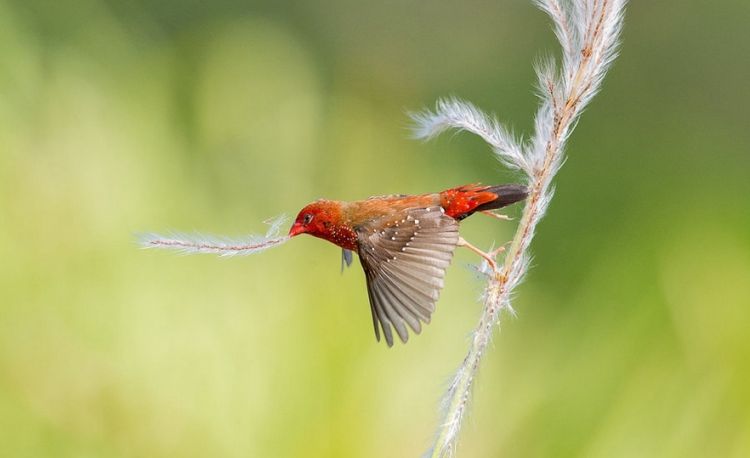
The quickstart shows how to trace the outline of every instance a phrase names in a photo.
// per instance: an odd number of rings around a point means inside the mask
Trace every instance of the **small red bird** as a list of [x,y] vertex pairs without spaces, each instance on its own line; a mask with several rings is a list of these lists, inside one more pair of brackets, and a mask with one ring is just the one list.
[[350,264],[352,250],[358,253],[366,278],[375,334],[379,342],[381,327],[388,346],[393,346],[392,326],[404,343],[408,340],[407,324],[415,333],[420,333],[422,322],[429,323],[444,282],[444,276],[457,246],[466,246],[487,258],[488,256],[462,239],[458,232],[458,222],[476,212],[486,213],[525,199],[528,189],[523,185],[508,184],[496,186],[467,185],[436,193],[413,196],[401,195],[376,196],[366,200],[351,202],[319,200],[304,207],[299,213],[289,232],[290,237],[305,233],[324,239],[343,248],[342,263]]

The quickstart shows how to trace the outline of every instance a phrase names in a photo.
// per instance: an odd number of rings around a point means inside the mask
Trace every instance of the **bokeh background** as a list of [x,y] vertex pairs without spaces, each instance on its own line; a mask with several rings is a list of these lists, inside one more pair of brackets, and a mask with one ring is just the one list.
[[[19,457],[413,457],[428,449],[437,420],[438,401],[467,347],[467,338],[479,315],[481,283],[472,269],[475,257],[459,252],[432,323],[406,346],[375,344],[360,266],[339,274],[339,249],[303,236],[279,248],[246,258],[184,257],[136,249],[133,232],[178,229],[237,235],[265,231],[263,220],[321,197],[355,199],[377,194],[429,192],[471,182],[498,183],[518,180],[493,159],[480,140],[462,134],[427,143],[410,141],[406,111],[431,106],[438,97],[452,94],[473,101],[529,135],[535,108],[533,59],[557,51],[547,18],[526,1],[387,2],[311,1],[0,1],[0,455]],[[517,318],[506,317],[481,370],[470,415],[461,438],[460,457],[666,457],[750,457],[750,85],[749,2],[738,0],[711,5],[700,2],[633,2],[628,11],[621,56],[572,137],[554,201],[534,243],[534,267],[516,298]],[[484,246],[508,240],[515,225],[474,217],[461,226],[465,237]]]

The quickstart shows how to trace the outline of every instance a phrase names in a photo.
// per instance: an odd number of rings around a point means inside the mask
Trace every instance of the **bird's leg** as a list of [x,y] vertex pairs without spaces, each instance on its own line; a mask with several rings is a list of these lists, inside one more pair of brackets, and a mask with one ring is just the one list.
[[500,247],[503,249],[494,250],[491,254],[483,251],[465,240],[460,236],[458,241],[457,246],[462,246],[467,248],[486,260],[489,265],[495,274],[495,275],[499,275],[499,272],[494,256],[506,248],[504,246]]
[[500,220],[507,221],[511,221],[514,219],[513,218],[506,215],[487,210],[484,210],[479,212],[483,214]]

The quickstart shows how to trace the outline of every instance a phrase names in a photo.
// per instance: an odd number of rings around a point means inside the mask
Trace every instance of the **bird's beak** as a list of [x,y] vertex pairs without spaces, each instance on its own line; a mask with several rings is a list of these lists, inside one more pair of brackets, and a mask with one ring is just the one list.
[[300,234],[305,232],[304,228],[302,224],[298,222],[295,222],[290,229],[289,233],[289,237],[293,237]]

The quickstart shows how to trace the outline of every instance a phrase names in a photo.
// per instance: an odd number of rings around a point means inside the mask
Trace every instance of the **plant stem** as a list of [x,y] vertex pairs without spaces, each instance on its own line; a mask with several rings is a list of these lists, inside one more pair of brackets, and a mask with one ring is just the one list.
[[449,103],[438,104],[438,112],[417,118],[421,123],[421,137],[429,137],[449,128],[465,129],[482,136],[504,162],[525,172],[528,178],[529,194],[518,226],[499,273],[491,275],[485,289],[482,314],[472,336],[470,347],[449,388],[444,401],[445,410],[443,420],[438,428],[431,456],[437,458],[452,454],[455,450],[458,432],[470,399],[471,389],[494,328],[504,307],[511,311],[511,291],[520,283],[527,269],[528,250],[537,225],[545,213],[551,197],[551,182],[563,161],[565,143],[582,110],[597,92],[607,69],[615,56],[622,20],[625,0],[570,0],[565,7],[557,0],[536,0],[537,5],[549,13],[555,24],[557,35],[563,49],[563,69],[558,75],[551,64],[538,70],[539,86],[542,90],[542,104],[537,113],[535,135],[531,142],[519,147],[500,125],[468,104],[454,100]]

